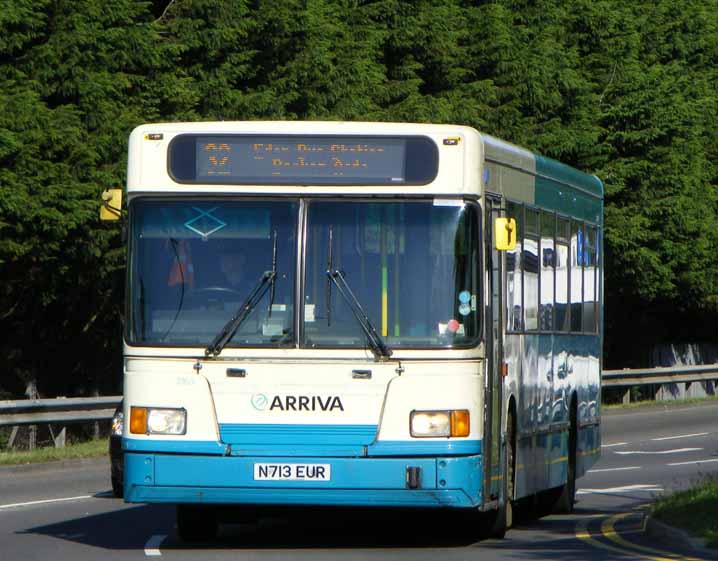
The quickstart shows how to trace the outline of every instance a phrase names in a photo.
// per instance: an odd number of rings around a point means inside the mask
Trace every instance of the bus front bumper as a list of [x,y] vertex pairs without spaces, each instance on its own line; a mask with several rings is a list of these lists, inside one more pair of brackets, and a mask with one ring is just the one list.
[[[139,453],[125,452],[125,501],[133,503],[208,503],[225,504],[410,507],[444,507],[467,508],[480,506],[482,500],[481,479],[482,455],[431,458],[423,457],[380,458],[248,457]],[[331,477],[328,481],[255,480],[255,464],[329,465]],[[408,477],[409,468],[419,468],[412,472],[416,477]]]

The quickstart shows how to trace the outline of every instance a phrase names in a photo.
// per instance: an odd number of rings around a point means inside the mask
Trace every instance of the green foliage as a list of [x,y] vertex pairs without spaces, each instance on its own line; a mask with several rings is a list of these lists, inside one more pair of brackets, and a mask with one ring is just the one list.
[[[0,325],[6,368],[0,381],[3,390],[21,396],[28,381],[37,380],[44,395],[118,391],[124,254],[118,228],[97,222],[99,193],[124,182],[127,135],[138,123],[183,120],[311,119],[405,121],[467,124],[596,174],[606,183],[607,200],[605,237],[608,362],[619,363],[646,351],[626,345],[624,311],[631,307],[644,336],[634,347],[669,338],[698,339],[718,307],[718,0],[690,0],[629,3],[612,0],[499,0],[472,2],[461,0],[165,0],[153,2],[80,0],[76,2],[0,0]],[[677,312],[701,322],[656,321]]]

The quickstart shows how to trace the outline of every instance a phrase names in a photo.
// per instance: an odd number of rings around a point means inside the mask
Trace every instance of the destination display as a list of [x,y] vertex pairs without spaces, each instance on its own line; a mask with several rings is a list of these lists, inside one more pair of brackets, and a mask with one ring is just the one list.
[[289,135],[283,136],[247,135],[181,135],[172,141],[169,148],[169,173],[179,183],[224,184],[369,185],[426,184],[434,179],[438,170],[438,150],[433,141],[425,137],[382,137]]

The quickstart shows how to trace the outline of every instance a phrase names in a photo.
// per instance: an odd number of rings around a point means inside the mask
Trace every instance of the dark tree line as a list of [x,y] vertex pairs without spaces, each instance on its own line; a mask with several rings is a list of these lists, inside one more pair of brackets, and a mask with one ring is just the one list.
[[405,121],[467,124],[601,176],[606,186],[606,365],[644,365],[652,344],[668,341],[687,342],[715,338],[718,291],[718,0],[660,0],[629,2],[617,0],[284,0],[157,0],[0,0],[0,353],[0,395],[20,397],[35,380],[42,395],[116,393],[120,388],[124,256],[118,228],[97,221],[98,197],[104,188],[124,184],[127,135],[138,123],[183,120],[319,119]]

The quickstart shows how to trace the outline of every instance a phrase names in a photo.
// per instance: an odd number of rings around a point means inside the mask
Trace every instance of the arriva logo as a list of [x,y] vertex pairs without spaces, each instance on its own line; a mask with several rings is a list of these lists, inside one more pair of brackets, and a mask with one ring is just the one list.
[[254,408],[259,411],[266,411],[268,404],[270,412],[276,409],[282,411],[330,411],[337,410],[344,411],[344,406],[339,396],[297,396],[289,395],[283,396],[275,395],[271,400],[271,405],[268,397],[264,394],[253,394],[251,401]]
[[265,410],[267,406],[269,401],[266,395],[260,393],[252,395],[251,401],[252,405],[256,410],[261,411]]

